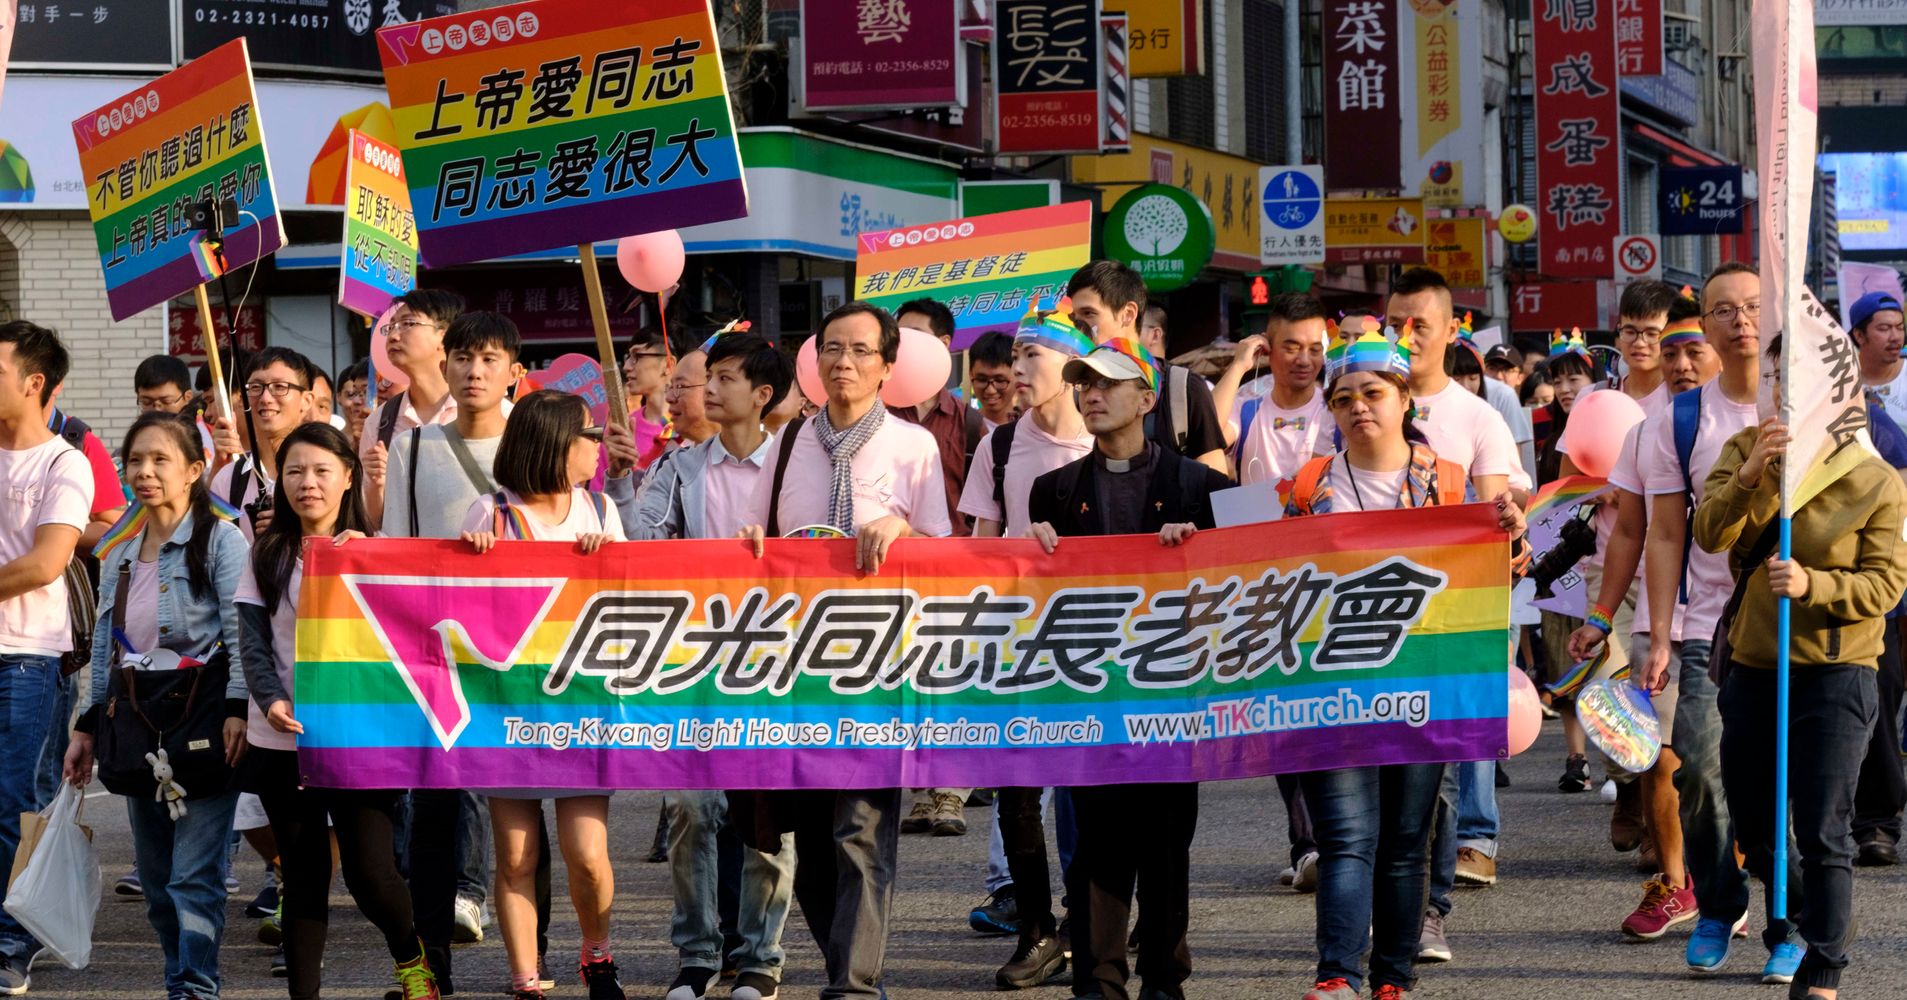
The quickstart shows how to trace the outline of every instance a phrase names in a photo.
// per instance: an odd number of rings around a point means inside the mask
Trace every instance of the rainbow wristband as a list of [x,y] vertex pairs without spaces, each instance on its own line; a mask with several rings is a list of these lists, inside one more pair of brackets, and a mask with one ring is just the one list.
[[1605,606],[1597,604],[1590,609],[1586,618],[1585,623],[1598,629],[1603,632],[1605,636],[1611,634],[1613,630],[1613,612]]

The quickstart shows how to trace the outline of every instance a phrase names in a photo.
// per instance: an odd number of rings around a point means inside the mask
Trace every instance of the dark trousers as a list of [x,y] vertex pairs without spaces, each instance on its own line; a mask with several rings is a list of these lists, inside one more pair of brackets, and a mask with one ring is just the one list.
[[1057,926],[1052,907],[1049,864],[1041,812],[1042,788],[1004,788],[999,790],[996,800],[1003,847],[1020,915],[1020,939],[1029,942],[1055,934]]
[[822,1000],[856,997],[876,998],[886,995],[882,983],[888,927],[892,912],[902,795],[899,788],[871,790],[814,791],[793,793],[796,803],[795,838],[797,859],[793,890],[824,959],[829,983],[820,993]]
[[1184,997],[1182,985],[1190,976],[1191,962],[1187,934],[1189,919],[1189,853],[1197,822],[1198,786],[1194,782],[1078,787],[1071,789],[1080,838],[1073,861],[1065,875],[1072,904],[1072,937],[1075,996],[1097,991],[1107,1000],[1129,999],[1128,930],[1135,893],[1145,916],[1139,925],[1140,947],[1137,971],[1146,988],[1170,997]]
[[1899,636],[1903,618],[1885,623],[1886,646],[1877,670],[1878,710],[1876,721],[1860,771],[1855,798],[1854,834],[1857,844],[1879,839],[1889,844],[1898,844],[1901,840],[1903,807],[1907,807],[1907,776],[1903,772],[1900,756],[1901,736],[1898,717],[1903,700],[1904,682]]
[[1287,827],[1291,864],[1295,868],[1300,860],[1307,854],[1318,851],[1311,815],[1307,807],[1298,774],[1281,774],[1276,776],[1277,785],[1287,813]]
[[[1847,948],[1851,931],[1854,842],[1851,828],[1856,780],[1879,706],[1874,669],[1859,664],[1797,665],[1792,669],[1789,710],[1789,791],[1791,824],[1799,856],[1799,884],[1790,875],[1788,914],[1772,914],[1764,941],[1770,945],[1791,939],[1797,927],[1808,949],[1794,982],[1797,989],[1815,986],[1835,988],[1848,961]],[[1775,831],[1776,672],[1733,665],[1717,701],[1722,721],[1721,760],[1724,787],[1748,870],[1766,886],[1771,880]]]
[[[413,912],[431,967],[441,981],[450,981],[452,972],[451,940],[456,900],[460,894],[471,895],[480,901],[488,894],[482,884],[489,824],[485,807],[474,794],[458,789],[417,789],[410,793],[410,818],[406,853]],[[471,886],[473,871],[477,885]]]

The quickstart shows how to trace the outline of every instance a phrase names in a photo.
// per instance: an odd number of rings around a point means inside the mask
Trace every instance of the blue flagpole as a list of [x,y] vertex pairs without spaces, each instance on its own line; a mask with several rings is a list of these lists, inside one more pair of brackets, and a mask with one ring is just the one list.
[[[1773,827],[1773,860],[1771,886],[1772,909],[1775,919],[1787,919],[1787,876],[1789,778],[1790,620],[1790,598],[1783,596],[1778,599],[1778,636],[1776,706],[1776,744],[1775,809]],[[1779,521],[1779,558],[1785,561],[1791,558],[1791,519],[1783,515]]]

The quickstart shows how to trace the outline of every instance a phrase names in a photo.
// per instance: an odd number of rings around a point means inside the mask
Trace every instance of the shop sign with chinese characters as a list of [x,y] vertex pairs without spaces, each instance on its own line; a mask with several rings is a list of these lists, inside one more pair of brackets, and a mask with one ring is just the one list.
[[802,105],[808,110],[952,107],[962,105],[965,86],[957,9],[945,0],[801,0]]
[[1538,201],[1538,272],[1556,277],[1609,278],[1613,276],[1612,248],[1621,228],[1620,186],[1622,166],[1617,61],[1616,5],[1586,0],[1547,0],[1534,8],[1533,50]]
[[1401,186],[1401,144],[1383,140],[1399,134],[1402,119],[1399,100],[1398,4],[1396,0],[1323,0],[1325,172],[1329,190],[1395,190]]
[[1379,198],[1375,199],[1333,199],[1325,201],[1325,223],[1326,262],[1331,264],[1398,263],[1423,263],[1425,259],[1425,229],[1422,199]]
[[1425,265],[1443,274],[1451,286],[1461,288],[1481,288],[1486,286],[1488,271],[1486,255],[1486,220],[1481,217],[1429,219],[1425,225]]
[[1103,102],[1104,72],[1101,62],[1104,45],[1098,0],[996,0],[992,74],[995,85],[995,149],[1000,154],[1081,152],[1098,154],[1104,141]]
[[1130,43],[1132,75],[1139,78],[1205,74],[1205,0],[1123,0],[1123,10],[1129,20],[1131,31]]
[[1401,152],[1405,194],[1421,194],[1427,207],[1450,208],[1483,203],[1485,171],[1475,161],[1483,143],[1484,121],[1483,78],[1483,12],[1480,5],[1431,2],[1407,5],[1399,32],[1401,61],[1411,78],[1399,91]]
[[383,29],[378,36],[424,258],[437,267],[746,216],[747,196],[714,25],[706,0],[648,0],[637,6],[588,0],[540,0]]
[[1105,253],[1141,274],[1149,291],[1172,291],[1191,283],[1211,259],[1216,242],[1213,222],[1205,204],[1185,190],[1165,184],[1149,184],[1128,191],[1106,215],[1103,236]]
[[1656,76],[1664,72],[1664,45],[1662,0],[1616,0],[1616,24],[1619,58],[1619,71],[1624,76]]

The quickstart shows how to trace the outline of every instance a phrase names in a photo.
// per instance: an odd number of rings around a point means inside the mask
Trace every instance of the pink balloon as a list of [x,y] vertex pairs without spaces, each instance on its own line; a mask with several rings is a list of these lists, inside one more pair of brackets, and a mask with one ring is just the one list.
[[685,262],[685,250],[679,234],[674,229],[621,238],[617,245],[617,260],[619,271],[630,284],[643,291],[654,293],[661,292],[676,284],[682,276]]
[[[370,337],[370,352],[376,378],[379,382],[388,384],[395,390],[401,391],[408,388],[409,376],[397,367],[388,355],[388,343],[383,331],[398,309],[399,305],[393,304],[377,320],[372,329]],[[377,394],[377,386],[370,388],[373,396]]]
[[801,393],[812,403],[818,406],[825,404],[827,397],[824,384],[819,371],[817,358],[818,342],[820,338],[818,334],[808,338],[797,351],[797,379]]
[[948,381],[952,370],[951,356],[946,346],[933,334],[902,327],[897,360],[881,391],[881,400],[891,406],[904,407],[917,405],[935,397]]
[[1605,478],[1614,467],[1625,439],[1633,427],[1643,419],[1644,414],[1639,404],[1622,391],[1606,389],[1580,396],[1571,409],[1561,442],[1572,463],[1586,475]]
[[1542,721],[1540,700],[1537,690],[1528,675],[1512,665],[1508,670],[1508,750],[1512,757],[1533,747],[1540,732]]

